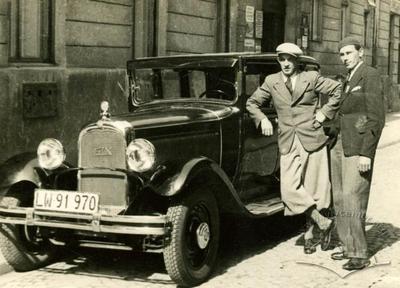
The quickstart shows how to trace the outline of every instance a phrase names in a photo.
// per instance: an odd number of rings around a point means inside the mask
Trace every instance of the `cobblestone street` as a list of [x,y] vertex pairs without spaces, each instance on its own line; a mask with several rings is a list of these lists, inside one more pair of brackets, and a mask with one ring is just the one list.
[[[400,179],[400,170],[397,165],[400,161],[400,113],[388,115],[385,129],[378,149],[367,218],[367,236],[372,265],[363,271],[349,273],[341,268],[344,261],[332,261],[329,256],[334,250],[322,251],[318,248],[316,254],[304,255],[301,243],[302,218],[298,217],[294,218],[286,218],[279,216],[251,222],[243,220],[231,223],[221,242],[222,249],[217,270],[211,279],[199,287],[277,287],[294,288],[304,287],[311,288],[324,287],[400,288]],[[59,262],[37,271],[22,273],[10,272],[0,276],[0,288],[11,288],[33,287],[37,288],[48,287],[66,288],[73,287],[119,287],[176,287],[165,271],[162,256],[155,254],[149,255],[105,252],[100,250],[66,251],[66,256]],[[0,273],[6,272],[3,264]]]

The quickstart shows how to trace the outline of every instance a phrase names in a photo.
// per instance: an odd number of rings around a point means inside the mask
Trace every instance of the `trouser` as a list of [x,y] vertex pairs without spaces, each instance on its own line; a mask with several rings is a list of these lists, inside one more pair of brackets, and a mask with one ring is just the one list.
[[282,200],[285,205],[285,215],[294,215],[304,213],[309,207],[314,207],[318,210],[329,207],[331,199],[329,173],[328,154],[326,146],[314,152],[306,152],[296,134],[290,152],[280,156],[281,183],[281,192]]
[[331,152],[331,175],[333,200],[336,218],[336,225],[339,238],[342,243],[344,252],[348,257],[367,258],[367,245],[365,231],[365,220],[368,203],[370,187],[372,175],[372,169],[366,173],[360,173],[358,169],[359,156],[355,156],[345,157],[343,150],[341,136],[339,133],[337,141]]

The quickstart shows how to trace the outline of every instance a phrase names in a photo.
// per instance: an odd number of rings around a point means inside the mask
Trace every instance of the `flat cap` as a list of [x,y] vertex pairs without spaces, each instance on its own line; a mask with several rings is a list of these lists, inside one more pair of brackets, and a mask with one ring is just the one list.
[[338,49],[339,50],[344,47],[350,45],[357,45],[362,46],[360,41],[357,37],[353,36],[349,36],[344,38],[339,42]]
[[286,42],[287,43],[283,43],[277,46],[276,51],[278,55],[283,54],[288,54],[293,56],[296,57],[303,55],[303,51],[296,45],[292,43]]

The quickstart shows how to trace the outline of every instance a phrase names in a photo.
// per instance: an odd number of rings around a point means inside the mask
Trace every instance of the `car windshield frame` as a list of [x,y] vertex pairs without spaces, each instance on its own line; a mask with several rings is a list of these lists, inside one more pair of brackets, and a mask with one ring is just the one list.
[[[145,58],[128,62],[128,75],[132,92],[130,93],[132,103],[135,107],[155,103],[163,103],[173,101],[218,102],[233,104],[237,101],[239,95],[238,86],[239,58],[221,58],[217,59],[211,58],[206,59],[202,58],[193,59],[170,57],[172,58],[164,58],[162,62],[156,58]],[[199,72],[203,74],[197,82],[203,82],[203,88],[201,93],[194,91],[195,81],[188,76]],[[167,98],[164,90],[171,89],[170,86],[176,86],[174,93],[180,97]],[[147,85],[143,85],[143,77],[139,77],[139,73],[148,70],[147,76],[152,78],[147,80]],[[174,85],[164,85],[167,81],[166,72],[168,71],[169,75],[175,74],[173,79],[175,83],[169,83]],[[142,92],[146,88],[150,90],[148,100],[143,100],[146,91]],[[219,84],[225,87],[223,90],[217,88]],[[214,93],[216,97],[222,98],[220,99],[208,96]],[[228,80],[224,79],[228,76]],[[200,98],[199,96],[206,96]]]

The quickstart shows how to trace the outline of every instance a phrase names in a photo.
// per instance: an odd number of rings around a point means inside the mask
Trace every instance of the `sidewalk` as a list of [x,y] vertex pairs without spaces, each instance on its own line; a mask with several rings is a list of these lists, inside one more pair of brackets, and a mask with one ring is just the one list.
[[378,149],[382,149],[400,142],[400,112],[393,112],[395,113],[390,113],[386,115],[386,121],[379,144],[378,145]]
[[6,261],[1,253],[0,254],[0,275],[7,273],[13,270],[6,262]]

